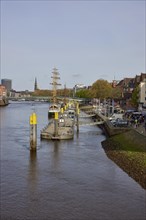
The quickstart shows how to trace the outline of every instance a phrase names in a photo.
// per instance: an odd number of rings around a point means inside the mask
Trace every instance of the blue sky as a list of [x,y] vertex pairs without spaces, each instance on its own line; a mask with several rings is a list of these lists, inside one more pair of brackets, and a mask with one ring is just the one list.
[[65,83],[70,88],[79,83],[85,84],[86,86],[91,85],[97,80],[101,78],[110,81],[114,79],[119,80],[125,77],[134,77],[142,72],[146,72],[145,58],[146,47],[145,43],[146,39],[146,1],[33,1],[9,1],[3,0],[1,3],[1,78],[5,78],[12,79],[13,89],[20,90],[33,90],[35,77],[37,77],[38,85],[40,89],[51,89],[51,80],[52,70],[55,66],[60,74],[60,81],[62,89]]

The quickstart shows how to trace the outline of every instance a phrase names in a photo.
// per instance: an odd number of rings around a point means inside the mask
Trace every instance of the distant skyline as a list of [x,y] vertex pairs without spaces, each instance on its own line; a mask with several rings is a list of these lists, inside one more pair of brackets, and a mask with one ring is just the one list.
[[28,90],[33,91],[36,76],[39,89],[51,89],[51,77],[53,68],[56,67],[60,75],[61,89],[66,84],[67,88],[72,88],[76,84],[84,84],[87,86],[91,85],[97,80],[101,78],[111,82],[113,79],[120,80],[126,77],[134,77],[142,72],[146,73],[146,1],[70,1],[7,1],[1,0],[1,67],[0,74],[2,78],[12,79],[12,87],[16,90]]

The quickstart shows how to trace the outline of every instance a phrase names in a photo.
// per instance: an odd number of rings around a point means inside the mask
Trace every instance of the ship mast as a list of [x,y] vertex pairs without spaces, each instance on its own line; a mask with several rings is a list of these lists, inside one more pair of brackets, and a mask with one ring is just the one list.
[[53,79],[52,83],[50,83],[52,86],[53,99],[53,103],[56,104],[57,102],[57,86],[60,85],[62,85],[58,83],[59,78],[60,79],[58,71],[56,68],[53,68],[52,74],[54,74],[50,77]]
[[67,101],[66,97],[67,93],[66,84],[64,86],[64,103],[65,105]]

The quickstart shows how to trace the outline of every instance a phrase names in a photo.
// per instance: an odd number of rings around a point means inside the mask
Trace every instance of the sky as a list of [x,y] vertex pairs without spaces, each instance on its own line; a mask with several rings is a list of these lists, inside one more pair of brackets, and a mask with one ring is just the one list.
[[65,83],[67,88],[71,88],[76,84],[82,84],[89,86],[99,79],[103,79],[110,82],[114,79],[121,80],[126,77],[134,77],[146,72],[146,0],[128,1],[124,0],[118,1],[100,1],[96,0],[92,1],[79,1],[75,0],[63,1],[60,0],[56,1],[39,1],[19,0],[15,1],[11,0],[1,0],[1,64],[0,73],[1,79],[6,78],[12,80],[12,88],[18,91],[23,90],[28,90],[33,91],[35,78],[37,78],[38,87],[41,89],[51,89],[52,73],[53,68],[56,67],[60,75],[59,83],[62,85],[58,88],[64,88]]

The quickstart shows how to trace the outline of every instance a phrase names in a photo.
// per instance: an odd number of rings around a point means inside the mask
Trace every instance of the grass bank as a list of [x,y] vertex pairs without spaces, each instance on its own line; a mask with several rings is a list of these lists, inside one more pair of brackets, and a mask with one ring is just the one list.
[[102,142],[102,145],[108,157],[111,159],[120,167],[126,172],[145,189],[146,189],[146,137],[140,134],[134,130],[131,130],[126,132],[113,136]]

